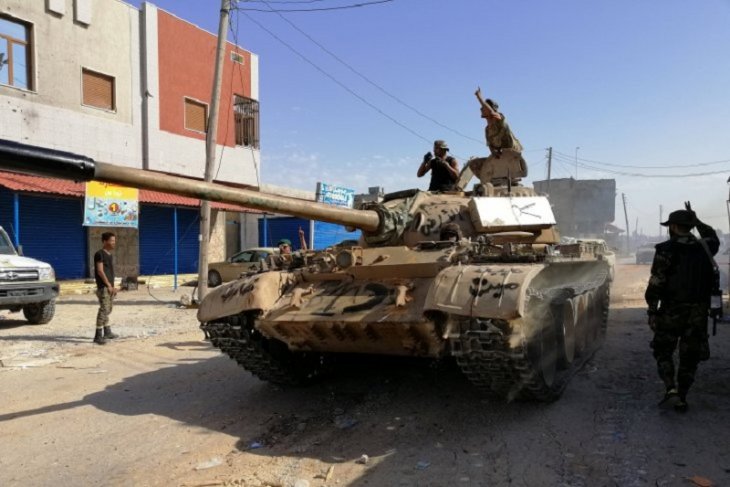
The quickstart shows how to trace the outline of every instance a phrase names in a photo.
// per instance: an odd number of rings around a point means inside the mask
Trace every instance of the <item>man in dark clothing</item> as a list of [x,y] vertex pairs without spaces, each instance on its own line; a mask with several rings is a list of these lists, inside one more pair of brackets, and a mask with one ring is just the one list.
[[98,251],[94,254],[94,271],[96,284],[97,288],[96,292],[99,302],[99,308],[96,321],[96,331],[94,339],[94,343],[102,345],[106,343],[106,339],[111,339],[118,338],[118,335],[114,334],[108,324],[109,320],[109,315],[112,311],[113,303],[113,299],[118,290],[114,287],[114,265],[112,252],[116,245],[116,238],[114,233],[105,231],[102,235],[102,240],[103,248]]
[[[661,404],[672,403],[677,411],[686,412],[688,408],[686,397],[693,382],[698,363],[709,358],[707,321],[713,282],[713,265],[709,254],[715,255],[719,247],[719,240],[714,229],[700,221],[687,202],[687,209],[672,212],[662,225],[669,227],[670,239],[657,245],[645,298],[648,305],[648,323],[655,335],[651,343],[659,374],[666,387],[666,392]],[[675,377],[674,351],[679,343],[679,366]],[[695,225],[700,235],[699,240],[690,232]]]
[[421,177],[431,170],[431,179],[428,191],[451,191],[455,190],[454,184],[457,180],[459,176],[459,169],[458,164],[455,158],[446,155],[449,149],[445,141],[437,139],[434,143],[434,157],[431,152],[425,154],[422,162],[417,172],[417,177]]

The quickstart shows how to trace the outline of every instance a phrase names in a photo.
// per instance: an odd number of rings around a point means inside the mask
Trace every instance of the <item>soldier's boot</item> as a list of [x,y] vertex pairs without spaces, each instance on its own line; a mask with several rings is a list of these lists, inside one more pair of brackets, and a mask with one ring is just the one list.
[[661,406],[668,405],[672,405],[676,403],[679,397],[679,391],[674,387],[669,386],[667,389],[663,398],[658,405]]
[[102,345],[106,344],[106,340],[103,335],[103,329],[101,328],[97,328],[95,334],[95,338],[94,336],[93,342],[97,344]]
[[678,399],[674,406],[675,411],[682,413],[686,413],[688,410],[688,404],[686,400],[687,394],[690,387],[687,383],[686,378],[680,378],[679,384]]
[[674,410],[680,413],[685,413],[687,412],[689,407],[687,402],[686,399],[686,395],[684,394],[680,394],[678,401],[674,404]]
[[103,327],[104,333],[104,338],[107,339],[115,339],[119,337],[117,334],[113,333],[110,327],[108,326]]

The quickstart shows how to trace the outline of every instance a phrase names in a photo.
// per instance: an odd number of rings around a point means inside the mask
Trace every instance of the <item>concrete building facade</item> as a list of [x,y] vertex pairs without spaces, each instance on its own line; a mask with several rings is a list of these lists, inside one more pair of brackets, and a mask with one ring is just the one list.
[[[82,154],[97,160],[125,166],[203,179],[205,163],[205,134],[215,60],[216,36],[147,2],[140,9],[118,0],[4,0],[0,5],[0,139]],[[218,134],[216,180],[227,184],[258,187],[260,163],[258,56],[228,42],[226,48]],[[136,248],[122,252],[120,265],[130,274],[139,273],[145,266],[145,250],[155,246],[159,225],[144,224],[145,217],[166,218],[184,209],[186,229],[192,228],[197,200],[149,195],[141,203],[139,232],[124,230],[124,245]],[[55,204],[53,198],[64,204],[79,196],[77,188],[54,194],[52,184],[45,186],[15,178],[0,188],[0,223],[9,228],[24,218],[21,194],[36,206],[41,193],[46,199],[41,204]],[[241,219],[223,212],[241,213],[244,209],[213,204],[210,261],[221,260],[238,249],[226,248],[241,239],[227,238],[226,221]],[[82,229],[87,258],[95,251],[97,229]],[[26,226],[12,233],[20,240],[39,238]],[[83,225],[75,216],[66,225]],[[168,242],[172,236],[159,234],[159,240]],[[83,273],[90,275],[91,269],[83,262]]]
[[571,178],[564,178],[547,181],[534,181],[535,190],[542,194],[547,194],[556,217],[558,229],[562,235],[576,237],[600,237],[605,236],[606,226],[615,220],[615,211],[616,184],[614,179],[587,180],[578,180]]

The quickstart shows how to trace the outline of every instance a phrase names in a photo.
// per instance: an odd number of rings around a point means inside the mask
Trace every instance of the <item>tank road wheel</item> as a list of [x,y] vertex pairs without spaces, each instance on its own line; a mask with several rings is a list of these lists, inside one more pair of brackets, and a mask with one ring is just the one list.
[[588,299],[586,295],[579,295],[572,299],[576,325],[576,334],[577,338],[576,343],[576,348],[579,355],[582,356],[588,351],[593,340],[592,336],[588,305]]
[[582,349],[583,353],[590,353],[594,346],[596,334],[596,327],[594,318],[593,301],[594,301],[593,294],[589,292],[575,297],[575,311],[576,327],[581,328],[582,338]]
[[561,304],[556,305],[556,319],[558,327],[559,351],[558,364],[561,369],[568,369],[575,358],[577,337],[576,334],[576,324],[573,300],[566,300]]
[[610,287],[609,283],[605,283],[598,291],[599,295],[599,306],[600,318],[599,333],[602,340],[604,339],[607,331],[610,303]]
[[210,339],[212,344],[228,355],[246,370],[263,380],[281,385],[294,386],[300,386],[309,384],[317,380],[327,370],[323,355],[316,353],[292,352],[283,342],[265,337],[254,328],[255,317],[251,315],[237,315],[226,318],[224,322],[202,323],[201,327]]
[[536,333],[528,347],[528,356],[533,366],[533,372],[536,376],[531,380],[532,384],[528,385],[529,390],[535,395],[542,395],[549,391],[556,379],[558,360],[558,341],[555,326],[550,326],[553,324],[548,323],[541,327],[540,331]]
[[214,270],[210,270],[208,273],[208,286],[211,287],[216,287],[222,284],[222,280],[221,276],[218,272]]

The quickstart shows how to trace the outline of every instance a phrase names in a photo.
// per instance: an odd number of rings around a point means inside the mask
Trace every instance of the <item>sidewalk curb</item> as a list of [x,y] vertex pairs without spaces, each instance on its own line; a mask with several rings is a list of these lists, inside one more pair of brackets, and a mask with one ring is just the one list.
[[[60,290],[59,295],[61,296],[87,294],[92,293],[96,290],[96,286],[94,282],[87,279],[80,279],[76,280],[67,280],[59,281]],[[149,286],[153,288],[174,287],[174,275],[153,275],[151,276],[139,276],[139,288]],[[197,281],[198,274],[178,274],[177,279],[178,288],[185,283],[192,281]],[[119,286],[121,279],[117,279],[115,285]]]

